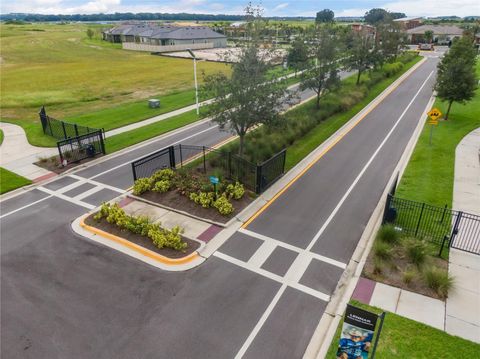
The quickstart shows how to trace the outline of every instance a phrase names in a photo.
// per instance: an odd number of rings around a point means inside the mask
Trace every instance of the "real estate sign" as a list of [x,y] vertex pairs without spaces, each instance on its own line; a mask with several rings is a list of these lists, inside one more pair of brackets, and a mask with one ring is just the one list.
[[337,355],[337,359],[367,359],[370,351],[373,345],[372,341],[378,317],[377,314],[349,305],[348,304],[345,314]]

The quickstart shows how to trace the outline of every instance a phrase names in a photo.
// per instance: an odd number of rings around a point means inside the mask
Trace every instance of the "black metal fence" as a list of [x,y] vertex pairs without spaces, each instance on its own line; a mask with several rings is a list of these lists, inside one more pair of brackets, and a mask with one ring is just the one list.
[[473,253],[480,254],[480,216],[451,209],[444,207],[433,206],[428,204],[395,197],[389,193],[387,200],[383,222],[393,224],[397,227],[401,228],[404,233],[436,243],[443,246],[447,240],[450,247]]
[[99,154],[105,154],[105,149],[102,130],[97,130],[97,131],[58,141],[57,145],[61,162],[63,165],[65,160],[67,164],[78,162],[84,159],[93,157]]
[[64,121],[58,120],[47,115],[44,107],[43,106],[39,113],[41,123],[44,134],[49,135],[57,139],[61,140],[80,136],[101,131],[103,136],[103,129],[92,128],[85,126],[69,123]]
[[199,170],[205,173],[209,171],[221,171],[226,178],[240,181],[245,187],[257,193],[263,192],[283,175],[285,166],[286,150],[283,150],[268,160],[258,165],[248,161],[229,151],[202,146],[184,145],[181,144],[165,148],[142,158],[131,163],[134,180],[151,176],[156,171],[163,168],[181,168],[186,167]]

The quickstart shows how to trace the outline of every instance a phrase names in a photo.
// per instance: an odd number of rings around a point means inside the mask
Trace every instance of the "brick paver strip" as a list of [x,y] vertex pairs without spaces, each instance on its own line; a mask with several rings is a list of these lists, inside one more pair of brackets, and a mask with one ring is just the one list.
[[123,199],[119,202],[118,206],[122,208],[126,206],[130,203],[134,201],[135,200],[129,197],[127,197]]
[[354,299],[366,304],[369,304],[375,287],[376,282],[373,281],[362,277],[360,277],[355,289],[352,295],[352,299]]
[[34,183],[37,183],[50,178],[57,176],[57,174],[53,172],[36,178],[34,179],[33,180]]
[[196,238],[207,243],[209,241],[217,235],[223,228],[215,225],[212,225],[202,233]]

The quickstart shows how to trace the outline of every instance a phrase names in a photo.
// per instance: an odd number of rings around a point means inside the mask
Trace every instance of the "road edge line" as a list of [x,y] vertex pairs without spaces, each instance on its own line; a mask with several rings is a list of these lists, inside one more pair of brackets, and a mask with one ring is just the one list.
[[345,271],[334,292],[304,354],[304,358],[320,359],[325,358],[334,336],[339,323],[342,320],[344,311],[351,297],[362,272],[368,256],[373,245],[376,233],[381,224],[383,212],[385,206],[387,195],[398,174],[398,179],[401,179],[408,164],[421,134],[427,117],[426,113],[432,106],[436,97],[434,92],[428,102],[426,107],[419,120],[416,128],[394,170],[382,194],[378,203],[369,220]]
[[[402,83],[422,65],[428,60],[425,57],[407,71],[384,90],[374,99],[368,104],[346,123],[327,139],[322,143],[289,171],[294,177],[284,184],[278,189],[278,184],[282,182],[281,180],[277,182],[277,186],[273,185],[271,189],[261,196],[267,202],[260,208],[243,223],[241,228],[246,228],[292,185],[299,179],[354,128],[372,111]],[[271,198],[265,199],[268,195],[267,192],[273,195]],[[282,177],[286,178],[287,176]]]

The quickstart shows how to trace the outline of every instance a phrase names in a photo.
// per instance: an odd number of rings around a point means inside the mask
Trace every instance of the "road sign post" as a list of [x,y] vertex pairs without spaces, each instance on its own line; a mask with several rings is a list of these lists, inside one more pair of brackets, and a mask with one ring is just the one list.
[[433,127],[437,125],[438,125],[438,120],[441,116],[442,115],[441,111],[436,108],[432,108],[427,114],[429,116],[428,123],[430,126],[429,145],[431,145],[432,141],[433,131]]

